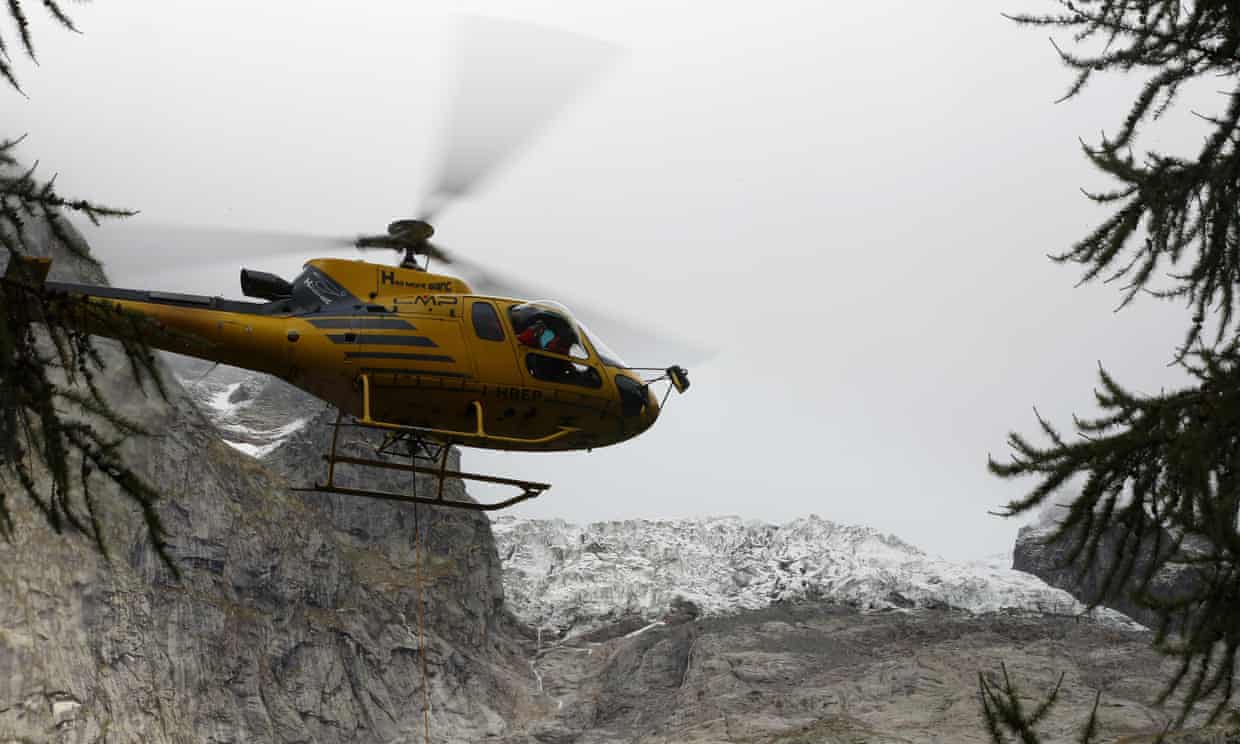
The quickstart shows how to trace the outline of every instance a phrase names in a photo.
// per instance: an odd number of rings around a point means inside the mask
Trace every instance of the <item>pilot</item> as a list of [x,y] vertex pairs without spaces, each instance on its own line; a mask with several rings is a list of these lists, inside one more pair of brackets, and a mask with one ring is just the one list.
[[543,347],[547,351],[562,355],[568,355],[571,347],[571,344],[565,334],[557,334],[553,333],[552,336]]
[[518,340],[524,345],[540,349],[547,349],[556,342],[557,334],[541,319],[534,322],[518,335]]

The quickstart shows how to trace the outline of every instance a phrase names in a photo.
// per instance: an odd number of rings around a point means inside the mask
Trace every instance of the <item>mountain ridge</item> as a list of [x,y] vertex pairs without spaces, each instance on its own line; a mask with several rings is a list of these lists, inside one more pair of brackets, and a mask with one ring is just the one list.
[[[934,557],[899,538],[868,527],[842,524],[813,515],[778,524],[737,517],[614,520],[578,525],[561,519],[543,520],[501,515],[491,521],[503,569],[507,605],[522,622],[556,633],[581,632],[630,614],[653,622],[669,611],[675,597],[690,601],[707,616],[761,609],[783,602],[831,601],[869,611],[952,609],[974,614],[1023,612],[1072,616],[1084,614],[1087,608],[1068,593],[996,560],[959,562]],[[1117,611],[1103,609],[1095,613],[1098,620],[1126,628],[1133,623]]]

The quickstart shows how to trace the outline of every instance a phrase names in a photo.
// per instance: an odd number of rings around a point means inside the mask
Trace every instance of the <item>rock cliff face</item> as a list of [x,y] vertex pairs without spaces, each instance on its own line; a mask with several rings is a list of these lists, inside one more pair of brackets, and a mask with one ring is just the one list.
[[223,441],[239,451],[261,459],[277,450],[289,438],[306,427],[314,417],[329,409],[326,404],[301,390],[279,379],[235,368],[217,365],[189,357],[167,354],[166,358],[174,375],[197,405],[217,428]]
[[[580,636],[541,646],[534,663],[544,691],[554,704],[531,728],[542,742],[678,744],[685,742],[763,742],[788,744],[903,743],[981,744],[990,740],[982,728],[977,701],[977,673],[997,674],[1003,662],[1026,694],[1041,697],[1064,675],[1059,701],[1041,727],[1046,743],[1075,741],[1100,689],[1104,703],[1100,710],[1103,741],[1152,742],[1171,712],[1149,705],[1167,668],[1149,648],[1147,635],[1069,619],[931,610],[865,613],[839,605],[810,602],[775,606],[605,638]],[[1179,741],[1213,742],[1209,735]]]
[[[1152,541],[1137,547],[1132,580],[1107,596],[1103,595],[1104,578],[1115,563],[1115,550],[1122,536],[1121,527],[1112,527],[1103,537],[1097,563],[1082,573],[1080,564],[1070,560],[1074,540],[1072,536],[1054,539],[1058,525],[1052,520],[1043,520],[1036,524],[1024,527],[1019,531],[1013,554],[1013,569],[1039,577],[1048,584],[1063,589],[1082,602],[1101,605],[1123,613],[1149,628],[1156,628],[1160,621],[1158,613],[1133,598],[1139,584],[1136,578],[1146,572],[1154,557]],[[1149,588],[1151,595],[1164,599],[1182,597],[1191,593],[1199,581],[1194,568],[1172,559],[1155,574]]]

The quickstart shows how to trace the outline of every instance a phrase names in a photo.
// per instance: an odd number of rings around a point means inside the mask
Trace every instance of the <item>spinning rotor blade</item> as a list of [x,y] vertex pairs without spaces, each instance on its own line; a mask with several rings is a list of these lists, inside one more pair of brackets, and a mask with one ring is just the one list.
[[[472,17],[463,22],[457,90],[448,116],[436,174],[419,209],[420,220],[428,220],[453,200],[471,193],[507,159],[528,142],[619,57],[620,47],[591,38],[519,22]],[[260,264],[282,255],[306,259],[344,254],[343,248],[404,252],[421,229],[405,219],[390,224],[387,235],[371,234],[348,239],[288,233],[181,227],[127,222],[83,231],[116,286],[164,288],[201,294],[236,293],[239,287],[235,273],[242,263]],[[606,312],[597,312],[572,302],[573,314],[585,323],[595,342],[610,345],[630,364],[655,367],[699,361],[711,355],[707,350],[638,328]],[[431,230],[418,242],[418,252],[438,264],[451,266],[481,294],[531,300],[556,298],[560,293],[544,291],[447,251],[429,239]],[[210,279],[195,268],[216,265]],[[157,275],[162,287],[150,286]],[[162,279],[175,279],[172,287]]]
[[[214,265],[226,265],[239,269],[242,263],[266,260],[280,256],[292,256],[304,259],[339,255],[352,246],[353,240],[293,233],[163,225],[128,220],[108,222],[99,227],[81,226],[80,230],[91,247],[92,255],[103,264],[104,271],[113,286],[128,288],[174,289],[183,291],[202,268]],[[150,286],[155,277],[168,277],[185,274],[176,287]],[[213,295],[221,290],[217,287],[204,288],[198,292]],[[235,279],[229,287],[229,291],[238,291]]]
[[430,221],[446,204],[473,191],[490,172],[529,140],[619,57],[620,47],[595,39],[526,23],[469,16],[463,22],[458,75],[458,87],[446,124],[441,158],[436,175],[418,212],[421,218]]
[[[573,301],[570,308],[577,320],[585,325],[596,345],[600,342],[613,348],[615,354],[620,354],[626,363],[639,366],[651,366],[693,363],[711,357],[713,353],[703,348],[642,329],[616,318],[615,314],[594,310]],[[465,259],[427,240],[422,245],[422,254],[437,262],[451,266],[454,274],[465,280],[480,295],[526,300],[553,300],[557,295],[471,260]],[[355,245],[361,251],[375,250],[404,249],[398,238],[384,236],[360,237]]]
[[713,350],[624,320],[615,313],[575,301],[573,297],[564,297],[562,292],[553,292],[471,261],[448,254],[455,273],[467,281],[477,294],[533,301],[540,300],[552,300],[566,304],[575,319],[585,326],[587,333],[596,345],[601,343],[611,348],[627,365],[663,368],[673,364],[690,365],[702,362],[715,355]]
[[[237,273],[244,263],[261,264],[284,255],[298,262],[313,258],[348,255],[345,249],[354,247],[355,240],[301,234],[116,222],[82,230],[95,258],[101,261],[111,284],[118,287],[171,290],[199,294],[240,294]],[[576,318],[585,324],[593,340],[610,346],[629,364],[645,366],[689,365],[712,356],[710,350],[617,319],[614,314],[564,298]],[[561,293],[546,290],[431,244],[431,261],[449,265],[481,295],[531,300],[560,298]]]

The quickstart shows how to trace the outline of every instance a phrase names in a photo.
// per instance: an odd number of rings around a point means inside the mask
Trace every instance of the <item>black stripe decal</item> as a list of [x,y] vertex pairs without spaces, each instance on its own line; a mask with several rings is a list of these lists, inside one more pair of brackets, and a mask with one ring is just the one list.
[[450,363],[456,361],[451,356],[432,354],[426,354],[391,352],[345,352],[346,359],[390,359],[419,361],[442,362]]
[[359,334],[348,333],[350,334],[328,334],[327,336],[333,343],[342,344],[357,344],[432,347],[438,346],[430,338],[419,336],[395,335]]
[[371,316],[355,316],[355,317],[312,319],[308,320],[314,327],[326,329],[382,329],[405,330],[415,330],[415,326],[402,319],[392,318],[378,318]]
[[366,367],[361,369],[362,373],[377,374],[393,374],[421,376],[429,376],[446,377],[467,379],[471,376],[463,373],[444,371],[437,371],[401,368],[376,368]]

